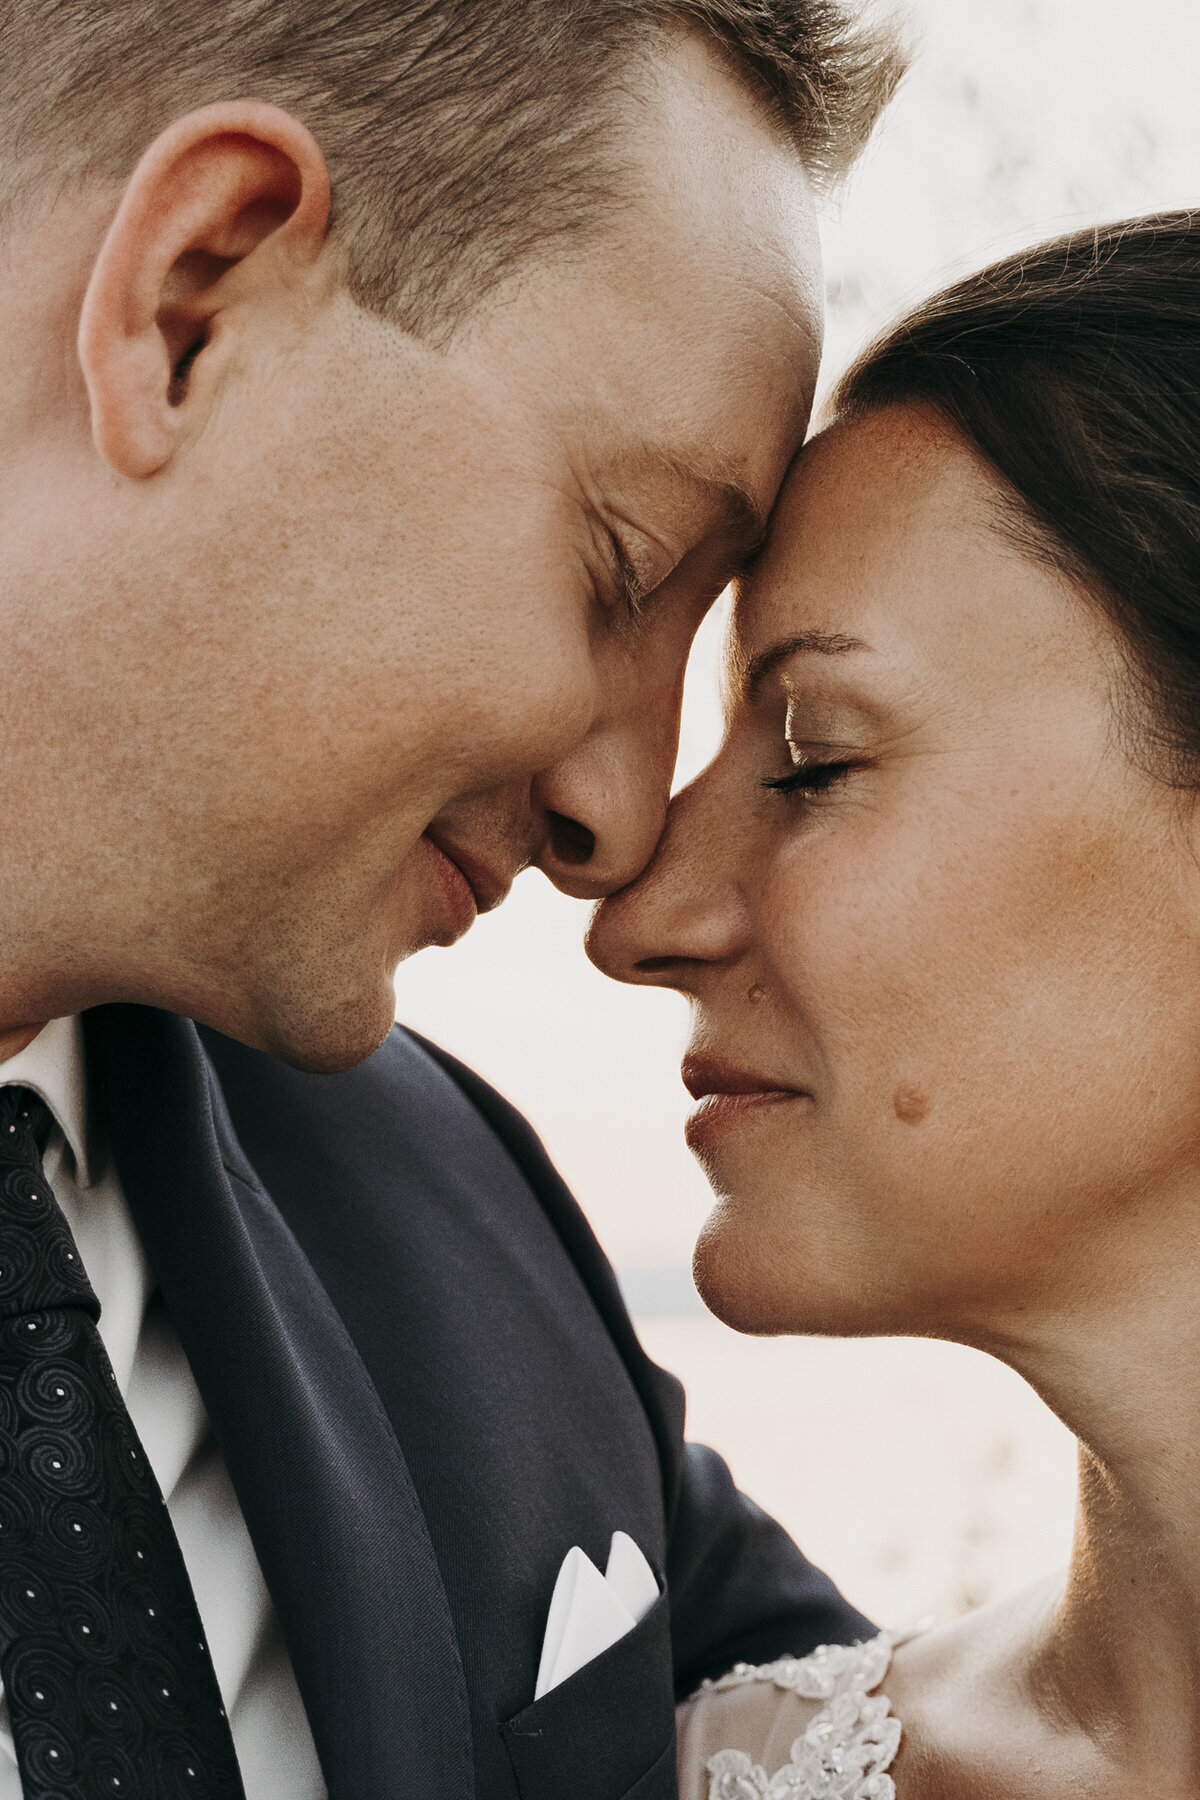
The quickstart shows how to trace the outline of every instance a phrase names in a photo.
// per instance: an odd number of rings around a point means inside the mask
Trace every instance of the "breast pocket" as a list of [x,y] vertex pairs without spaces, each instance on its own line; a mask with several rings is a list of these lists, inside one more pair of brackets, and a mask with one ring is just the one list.
[[500,1727],[523,1800],[650,1800],[676,1800],[673,1679],[668,1600],[664,1591],[650,1612],[631,1632],[561,1685]]

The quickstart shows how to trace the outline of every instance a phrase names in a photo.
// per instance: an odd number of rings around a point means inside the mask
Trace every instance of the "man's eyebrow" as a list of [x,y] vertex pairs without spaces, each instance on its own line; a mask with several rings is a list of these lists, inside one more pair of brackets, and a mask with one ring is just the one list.
[[784,663],[798,654],[832,656],[869,650],[870,646],[860,639],[839,634],[809,631],[797,634],[780,641],[756,655],[746,666],[738,685],[745,700],[753,700],[769,677]]
[[701,494],[717,520],[718,526],[729,539],[740,561],[749,559],[761,546],[767,535],[768,517],[755,497],[743,483],[722,471],[710,471],[700,468],[667,450],[656,448],[652,458],[675,480]]
[[701,484],[709,495],[715,511],[726,534],[737,551],[740,560],[746,561],[761,548],[767,536],[768,520],[750,491],[737,482],[700,477]]

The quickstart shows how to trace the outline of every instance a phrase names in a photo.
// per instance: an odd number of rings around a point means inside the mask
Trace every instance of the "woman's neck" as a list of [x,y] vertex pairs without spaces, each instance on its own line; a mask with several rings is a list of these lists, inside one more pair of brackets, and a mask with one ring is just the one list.
[[1115,1762],[1143,1772],[1159,1771],[1163,1793],[1200,1793],[1200,1485],[1200,1199],[1183,1228],[1164,1233],[1163,1255],[1121,1271],[1125,1291],[1105,1305],[1078,1298],[1058,1324],[1029,1334],[1005,1356],[1036,1388],[1080,1439],[1080,1490],[1075,1542],[1065,1591],[1029,1661],[1029,1689],[1043,1713],[1081,1729]]

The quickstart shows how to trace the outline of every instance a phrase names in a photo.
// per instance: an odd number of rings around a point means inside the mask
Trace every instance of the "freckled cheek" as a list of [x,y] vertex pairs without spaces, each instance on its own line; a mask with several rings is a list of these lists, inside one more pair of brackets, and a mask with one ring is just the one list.
[[967,1038],[975,1039],[971,993],[992,961],[978,928],[978,910],[965,899],[939,898],[917,862],[891,871],[882,849],[846,871],[818,852],[781,861],[764,882],[758,909],[762,972],[757,976],[790,1028],[798,1053],[816,1061],[813,1077],[823,1083],[817,1100],[851,1110],[861,1124],[868,1118],[915,1128],[929,1120]]
[[847,1075],[846,1062],[874,1061],[874,1052],[894,1041],[895,1021],[911,1013],[913,994],[928,959],[922,923],[888,885],[841,877],[795,856],[769,871],[757,899],[756,939],[762,962],[760,984],[766,987],[777,1009],[820,1045],[831,1075]]

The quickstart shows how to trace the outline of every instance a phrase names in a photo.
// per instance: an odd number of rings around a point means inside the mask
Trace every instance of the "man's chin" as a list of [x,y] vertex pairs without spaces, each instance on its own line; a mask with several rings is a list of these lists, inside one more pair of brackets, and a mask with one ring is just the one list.
[[296,1020],[288,1031],[280,1034],[272,1048],[272,1053],[295,1068],[314,1073],[340,1073],[359,1065],[379,1049],[394,1024],[395,1002],[394,991],[389,983],[386,995],[375,1004],[321,1015],[310,1020]]
[[298,1070],[313,1073],[345,1073],[370,1057],[383,1043],[394,1022],[395,997],[390,978],[353,997],[323,998],[310,993],[275,996],[244,1010],[217,1006],[197,1016],[201,1022],[246,1045],[274,1056]]
[[271,1048],[271,1053],[297,1070],[317,1074],[334,1074],[348,1071],[365,1061],[382,1046],[395,1020],[389,1015],[382,1027],[367,1035],[362,1032],[324,1037],[318,1040],[305,1037],[296,1041],[282,1040]]

